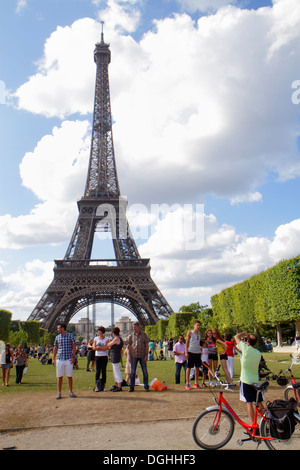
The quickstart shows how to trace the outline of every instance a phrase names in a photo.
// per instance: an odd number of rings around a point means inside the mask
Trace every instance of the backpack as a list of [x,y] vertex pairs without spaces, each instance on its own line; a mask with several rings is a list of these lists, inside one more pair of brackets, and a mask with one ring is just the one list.
[[290,439],[291,436],[295,430],[296,420],[293,413],[296,405],[297,407],[297,401],[291,397],[289,401],[277,399],[272,402],[267,403],[267,408],[268,410],[265,415],[269,422],[270,432],[270,436],[277,439],[284,440]]
[[102,379],[98,379],[96,382],[96,386],[95,391],[98,392],[103,391],[104,389],[103,381]]

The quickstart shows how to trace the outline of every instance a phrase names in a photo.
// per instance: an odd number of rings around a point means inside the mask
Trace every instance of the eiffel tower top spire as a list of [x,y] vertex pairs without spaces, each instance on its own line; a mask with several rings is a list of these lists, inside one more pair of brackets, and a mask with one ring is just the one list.
[[104,30],[103,32],[104,26],[104,21],[101,21],[101,43],[104,43]]
[[108,44],[104,43],[103,23],[102,21],[101,41],[95,45],[94,56],[94,60],[97,66],[95,92],[93,122],[92,139],[89,166],[84,195],[84,199],[105,199],[118,198],[120,195],[120,191],[117,174],[114,151],[112,128],[111,105],[110,100],[109,79],[108,68],[111,58],[111,53]]

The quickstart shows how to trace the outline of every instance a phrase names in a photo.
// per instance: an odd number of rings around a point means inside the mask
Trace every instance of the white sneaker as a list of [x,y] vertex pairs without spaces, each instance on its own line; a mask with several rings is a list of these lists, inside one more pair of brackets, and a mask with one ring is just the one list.
[[59,392],[56,397],[56,399],[61,399],[61,393]]
[[70,392],[69,395],[69,397],[73,398],[77,398],[77,396],[73,393],[75,392]]

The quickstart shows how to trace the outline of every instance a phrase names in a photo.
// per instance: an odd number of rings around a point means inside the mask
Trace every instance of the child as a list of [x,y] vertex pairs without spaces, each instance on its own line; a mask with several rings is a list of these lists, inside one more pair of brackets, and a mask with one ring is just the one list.
[[208,346],[205,340],[201,340],[200,343],[201,347],[201,351],[202,373],[202,386],[206,386],[205,385],[206,374],[208,373],[210,383],[213,377],[213,374],[211,370],[208,365],[209,361],[209,357],[208,355],[209,353]]

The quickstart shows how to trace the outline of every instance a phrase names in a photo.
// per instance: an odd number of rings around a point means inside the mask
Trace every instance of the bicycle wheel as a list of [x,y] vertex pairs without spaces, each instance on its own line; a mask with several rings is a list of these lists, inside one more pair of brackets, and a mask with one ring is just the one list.
[[[273,439],[265,439],[264,441],[267,446],[270,450],[300,450],[300,425],[297,419],[296,427],[290,439],[281,440]],[[270,437],[269,421],[262,419],[260,423],[260,435],[263,437]]]
[[234,431],[234,420],[227,410],[222,409],[219,415],[219,408],[204,410],[196,419],[193,425],[192,432],[193,438],[197,445],[204,449],[213,450],[219,449],[228,443],[232,436]]
[[295,398],[297,401],[298,406],[300,405],[299,400],[299,390],[300,389],[296,390],[296,395],[292,386],[290,385],[286,387],[284,391],[284,399],[288,401],[291,398]]

